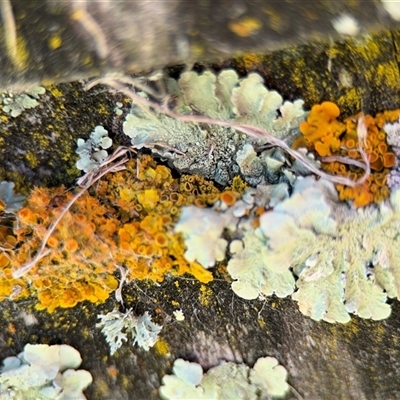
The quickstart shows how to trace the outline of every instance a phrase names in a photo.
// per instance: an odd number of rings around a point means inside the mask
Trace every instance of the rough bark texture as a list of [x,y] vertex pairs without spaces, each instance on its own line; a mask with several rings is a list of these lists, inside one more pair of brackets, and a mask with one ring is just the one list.
[[[353,115],[361,111],[371,114],[400,107],[400,78],[399,65],[400,31],[385,30],[373,35],[368,35],[355,39],[348,39],[337,42],[321,42],[292,47],[265,55],[252,53],[214,64],[197,64],[196,68],[201,69],[210,66],[217,70],[224,68],[235,68],[242,76],[252,71],[258,71],[265,79],[265,83],[269,88],[278,90],[286,99],[292,100],[298,98],[304,99],[306,109],[319,102],[329,100],[338,104],[344,117]],[[77,137],[86,138],[96,125],[101,124],[108,130],[116,143],[129,144],[121,129],[122,120],[114,113],[115,102],[124,100],[122,96],[108,93],[106,88],[98,87],[86,93],[81,82],[72,82],[49,87],[37,108],[26,110],[16,119],[1,111],[2,118],[0,148],[3,158],[0,168],[0,179],[14,181],[18,189],[23,191],[34,185],[70,185],[79,174],[74,165],[77,158],[75,151]],[[183,66],[169,68],[170,75],[177,77]]]
[[336,39],[341,36],[334,28],[335,21],[346,15],[355,19],[360,32],[369,32],[394,25],[393,20],[380,1],[366,0],[349,0],[338,2],[319,0],[292,1],[230,0],[115,1],[111,0],[102,1],[88,0],[78,2],[74,1],[33,0],[27,1],[6,0],[1,5],[1,30],[0,53],[2,57],[0,79],[0,87],[23,87],[40,82],[54,82],[67,81],[113,71],[130,71],[139,73],[147,69],[161,68],[167,65],[200,61],[216,61],[228,58],[239,53],[254,51],[265,53],[291,45],[310,41]]
[[[83,367],[92,373],[95,381],[86,392],[89,399],[156,399],[162,376],[170,372],[174,360],[179,357],[198,362],[206,369],[223,360],[244,362],[251,366],[261,356],[272,355],[287,368],[292,389],[287,399],[400,399],[400,382],[397,378],[400,365],[400,304],[394,300],[391,318],[378,322],[354,318],[346,325],[331,325],[304,317],[293,301],[270,298],[264,301],[245,301],[233,295],[223,266],[219,266],[213,283],[204,286],[191,279],[169,277],[160,285],[142,282],[128,284],[123,291],[125,306],[139,314],[149,311],[156,322],[165,324],[158,344],[148,352],[125,344],[112,358],[100,330],[95,327],[96,315],[110,311],[119,304],[112,298],[102,305],[81,304],[72,309],[62,309],[52,313],[34,311],[34,297],[17,303],[6,300],[0,304],[0,358],[17,354],[28,343],[70,344],[82,352]],[[329,10],[329,2],[271,2],[272,11],[260,11],[260,4],[247,2],[213,2],[216,11],[212,13],[207,1],[161,2],[154,17],[142,2],[87,3],[87,9],[106,31],[112,53],[102,60],[88,32],[65,11],[65,2],[12,2],[21,38],[20,51],[26,51],[24,68],[19,69],[6,57],[1,66],[0,86],[44,80],[64,80],[127,67],[137,71],[190,59],[209,59],[251,48],[266,50],[292,42],[302,28],[305,38],[317,34],[326,38],[331,32],[331,26],[319,22],[333,18],[343,9]],[[362,110],[370,113],[400,107],[399,32],[386,30],[374,35],[334,42],[326,41],[289,48],[265,55],[248,54],[212,65],[216,69],[233,66],[242,74],[256,70],[265,77],[267,86],[278,90],[288,99],[303,97],[308,107],[323,100],[336,101],[347,116]],[[2,120],[0,134],[0,179],[15,181],[19,190],[26,191],[33,185],[71,185],[79,173],[74,167],[76,137],[87,137],[96,124],[101,124],[110,131],[115,142],[122,141],[121,122],[113,112],[115,101],[124,99],[98,88],[89,93],[83,91],[80,82],[49,87],[39,106],[14,119],[0,110]],[[345,1],[340,6],[356,12],[363,26],[373,25],[375,1]],[[262,27],[248,37],[237,36],[230,23],[244,15],[262,19]],[[21,316],[23,311],[34,313],[39,323],[27,327]],[[279,18],[284,12],[297,17],[284,29],[279,27]],[[179,323],[171,316],[175,309],[182,309],[187,318]],[[296,9],[300,3],[309,6],[308,14]],[[56,47],[59,37],[63,45],[49,51],[49,43]],[[244,5],[245,12],[234,11]],[[5,44],[1,41],[0,49],[3,54]],[[383,23],[388,18],[381,12]],[[182,68],[170,69],[173,74]],[[184,43],[183,49],[176,44]]]
[[[400,307],[398,303],[394,302],[392,316],[387,320],[379,322],[354,318],[346,325],[332,325],[322,322],[316,322],[302,315],[293,301],[270,298],[264,301],[244,301],[233,294],[228,283],[221,279],[206,285],[200,285],[193,280],[168,278],[160,287],[142,283],[129,285],[123,291],[126,308],[133,307],[135,313],[140,314],[147,310],[154,316],[153,320],[165,325],[160,335],[161,339],[148,353],[126,343],[111,358],[108,346],[99,330],[95,326],[97,314],[110,311],[119,304],[111,298],[104,305],[82,304],[72,309],[64,309],[52,313],[33,311],[34,299],[18,303],[2,302],[0,322],[3,327],[0,344],[0,353],[3,357],[18,354],[26,343],[69,344],[80,350],[83,360],[82,368],[89,370],[94,378],[94,382],[86,391],[87,398],[100,400],[156,399],[162,376],[171,372],[173,361],[179,357],[200,363],[205,369],[216,365],[223,359],[253,366],[257,358],[268,355],[276,357],[289,373],[289,382],[292,388],[286,399],[394,399],[400,397],[400,384],[397,378],[400,365],[400,344],[398,338]],[[39,324],[26,327],[20,313],[31,311],[35,314]],[[172,316],[172,311],[181,308],[187,318],[182,322],[177,322]]]

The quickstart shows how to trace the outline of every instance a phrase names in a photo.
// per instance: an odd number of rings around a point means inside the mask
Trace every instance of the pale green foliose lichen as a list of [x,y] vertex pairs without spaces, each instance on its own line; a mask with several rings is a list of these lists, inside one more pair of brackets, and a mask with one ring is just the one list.
[[184,256],[190,262],[198,261],[203,267],[207,269],[214,266],[217,261],[221,261],[225,258],[225,254],[227,245],[227,241],[221,237],[224,229],[229,223],[230,215],[216,212],[212,209],[200,208],[192,206],[188,206],[183,208],[179,221],[175,227],[175,232],[183,234],[187,249]]
[[350,318],[349,313],[353,313],[363,318],[378,320],[386,318],[390,315],[391,307],[386,303],[387,297],[399,298],[400,290],[400,270],[397,263],[400,258],[400,238],[398,234],[400,223],[400,191],[394,191],[389,201],[383,203],[379,206],[372,205],[363,209],[351,209],[346,205],[335,202],[334,193],[326,182],[322,187],[323,180],[316,182],[311,178],[306,178],[298,183],[292,196],[275,207],[273,211],[263,214],[260,218],[260,229],[265,237],[268,254],[264,259],[266,269],[278,264],[282,269],[290,269],[298,278],[296,282],[297,291],[291,297],[298,302],[301,312],[316,320],[324,320],[330,322],[348,322]]
[[[264,139],[251,138],[233,129],[214,125],[191,123],[185,123],[147,109],[133,105],[131,114],[127,115],[122,129],[130,138],[133,146],[139,148],[144,147],[151,148],[153,152],[167,159],[180,172],[202,175],[226,186],[235,175],[241,174],[246,181],[253,185],[261,183],[272,183],[266,173],[268,167],[263,157],[256,160],[258,156],[252,147],[265,143]],[[285,102],[277,92],[268,90],[264,85],[262,77],[254,73],[245,78],[240,79],[234,70],[223,70],[217,75],[209,71],[199,74],[195,72],[184,72],[178,81],[169,78],[167,85],[170,97],[175,99],[174,111],[186,115],[191,114],[202,115],[210,118],[229,121],[240,124],[248,124],[263,128],[271,134],[282,138],[298,127],[299,123],[304,120],[303,101]],[[250,166],[246,167],[246,155],[253,151],[254,155]],[[279,180],[279,168],[274,175],[275,181]]]
[[381,0],[382,5],[386,12],[396,21],[400,21],[400,5],[397,1],[389,0]]
[[87,370],[76,370],[80,365],[82,361],[79,352],[70,346],[66,345],[55,345],[51,346],[42,344],[36,345],[27,344],[24,348],[24,352],[20,353],[17,357],[9,357],[3,360],[3,367],[0,368],[0,399],[4,400],[8,399],[19,400],[33,399],[38,400],[82,400],[86,399],[83,392],[92,382],[92,376]]
[[[248,189],[244,194],[233,206],[229,207],[220,200],[215,203],[212,208],[201,208],[193,206],[183,207],[179,220],[175,226],[174,231],[182,234],[184,239],[187,250],[184,255],[189,262],[197,261],[206,269],[213,267],[217,262],[225,259],[228,241],[222,237],[225,229],[232,232],[237,229],[240,218],[253,208],[260,192],[256,189]],[[266,187],[262,197],[268,197],[268,187]],[[284,184],[270,186],[286,186]],[[278,190],[280,196],[284,195]]]
[[8,91],[6,92],[0,93],[0,103],[3,103],[2,109],[4,112],[9,114],[13,117],[17,117],[26,109],[30,109],[35,107],[39,105],[38,99],[40,95],[44,94],[46,90],[44,87],[38,86],[20,93],[13,93]]
[[159,391],[161,397],[166,400],[179,399],[205,399],[209,400],[230,399],[245,399],[249,400],[279,398],[283,398],[290,388],[286,381],[287,377],[287,371],[283,366],[279,365],[277,360],[272,357],[265,357],[257,360],[256,364],[251,368],[244,364],[237,364],[230,362],[223,362],[219,365],[210,369],[204,375],[200,365],[179,359],[174,362],[173,371],[173,375],[167,375],[162,378],[162,385]]
[[248,300],[255,299],[262,295],[268,296],[275,294],[279,297],[285,297],[293,293],[295,282],[293,275],[286,267],[279,264],[266,265],[265,260],[269,254],[268,249],[265,242],[265,238],[256,231],[248,229],[244,234],[242,251],[237,251],[229,261],[227,269],[234,282],[232,282],[232,289],[238,296]]

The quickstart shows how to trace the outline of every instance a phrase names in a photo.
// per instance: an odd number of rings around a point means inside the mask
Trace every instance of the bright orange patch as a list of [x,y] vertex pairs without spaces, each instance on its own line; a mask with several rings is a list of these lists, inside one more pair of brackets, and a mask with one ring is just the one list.
[[221,201],[225,203],[228,206],[232,206],[236,201],[236,194],[230,191],[225,191],[221,193],[220,197]]
[[47,242],[47,245],[50,247],[54,248],[58,247],[59,243],[59,241],[56,237],[52,236],[51,235]]
[[64,248],[67,252],[71,253],[75,253],[79,248],[78,242],[74,239],[68,239],[65,243]]
[[19,211],[18,215],[22,222],[27,223],[35,223],[36,221],[36,217],[32,211],[28,208],[24,208]]
[[[336,155],[347,157],[363,162],[360,152],[357,147],[361,146],[368,156],[372,172],[370,176],[361,188],[346,188],[341,185],[337,185],[340,200],[352,200],[355,206],[364,206],[372,202],[378,203],[389,195],[389,190],[386,184],[386,177],[390,169],[396,165],[396,158],[386,141],[386,134],[383,129],[384,123],[393,122],[400,117],[400,110],[378,114],[375,119],[369,115],[364,116],[365,123],[367,128],[367,138],[358,144],[357,124],[361,114],[346,119],[343,123],[337,120],[340,114],[340,109],[333,102],[323,102],[322,104],[313,106],[307,120],[300,125],[300,131],[303,136],[294,140],[293,147],[297,148],[305,144],[309,151],[314,151],[321,157]],[[346,176],[353,180],[359,179],[364,173],[363,169],[337,162],[323,164],[323,169],[332,174]]]
[[395,166],[396,164],[396,158],[394,154],[392,153],[385,153],[383,156],[383,166],[386,168],[391,168]]

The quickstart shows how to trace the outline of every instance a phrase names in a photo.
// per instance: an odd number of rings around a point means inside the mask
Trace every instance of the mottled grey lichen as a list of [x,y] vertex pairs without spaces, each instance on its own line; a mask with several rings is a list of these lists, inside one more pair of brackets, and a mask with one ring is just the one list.
[[[254,186],[261,183],[276,183],[280,181],[290,181],[274,162],[274,170],[270,170],[269,159],[271,155],[266,153],[260,156],[259,147],[266,143],[265,139],[254,139],[233,129],[214,125],[182,122],[133,104],[132,113],[127,116],[123,126],[124,133],[130,137],[132,145],[138,148],[151,148],[154,153],[168,160],[174,168],[183,173],[197,174],[213,180],[222,185],[228,185],[234,176],[239,174],[249,183]],[[202,115],[211,118],[256,126],[264,129],[276,136],[282,138],[292,132],[304,118],[303,103],[300,99],[293,103],[285,102],[277,92],[268,90],[263,84],[262,78],[257,74],[251,74],[246,78],[240,79],[234,70],[226,70],[217,75],[207,71],[200,75],[194,72],[184,72],[178,81],[169,78],[167,85],[170,97],[174,99],[174,111],[186,115],[191,114]],[[290,166],[285,159],[281,164],[282,168]]]

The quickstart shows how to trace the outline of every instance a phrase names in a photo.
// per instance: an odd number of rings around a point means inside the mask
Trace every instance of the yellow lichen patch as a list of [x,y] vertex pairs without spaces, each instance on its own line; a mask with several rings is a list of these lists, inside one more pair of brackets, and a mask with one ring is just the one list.
[[79,248],[78,242],[75,239],[71,238],[69,239],[67,239],[64,246],[65,251],[69,253],[75,253]]
[[235,21],[231,21],[229,24],[229,29],[237,35],[241,37],[248,37],[255,33],[262,27],[262,23],[259,19],[252,17],[247,16]]
[[234,192],[239,193],[237,194],[242,195],[249,186],[240,176],[235,176],[232,181],[232,183],[229,189]]
[[161,247],[167,247],[169,246],[169,242],[168,237],[165,233],[161,232],[157,232],[154,236],[155,244]]
[[197,262],[193,262],[189,267],[189,271],[188,272],[201,282],[203,283],[207,283],[213,280],[213,277],[211,272],[205,269],[199,264]]
[[147,189],[142,192],[138,193],[138,200],[145,210],[148,211],[152,210],[155,207],[159,200],[159,196],[157,190],[151,189]]
[[[0,253],[0,301],[6,298],[19,299],[17,298],[25,297],[28,293],[27,288],[27,284],[21,279],[14,279],[12,276],[12,271],[10,267],[12,263],[12,255],[13,255],[11,251],[2,250]],[[9,250],[11,247],[9,245]]]
[[124,202],[128,202],[128,203],[134,199],[135,195],[134,191],[132,189],[128,188],[122,188],[120,191],[120,197]]
[[[169,169],[164,166],[157,165],[150,156],[142,156],[137,160],[132,160],[126,164],[126,170],[108,176],[96,188],[96,194],[103,202],[114,206],[116,215],[124,216],[123,225],[119,228],[117,241],[119,251],[115,256],[115,260],[128,268],[130,279],[149,279],[162,282],[166,273],[171,273],[176,275],[191,274],[205,284],[212,279],[212,274],[196,263],[190,263],[183,257],[186,250],[182,236],[173,233],[173,225],[178,219],[182,206],[192,204],[207,206],[219,200],[220,192],[212,183],[200,177],[194,176],[183,176],[178,179],[173,178]],[[232,198],[237,195],[232,192]]]
[[210,299],[212,298],[213,294],[212,290],[209,288],[203,285],[201,285],[200,289],[199,300],[202,305],[206,307],[208,307],[210,304]]
[[10,220],[1,214],[0,215],[0,301],[1,301],[7,298],[15,300],[24,297],[28,295],[27,283],[22,279],[15,279],[12,275],[12,263],[14,256],[14,249],[17,244],[17,239],[13,234]]
[[28,208],[24,208],[19,211],[18,215],[21,222],[28,224],[32,223],[33,225],[36,221],[36,217],[32,210]]
[[1,214],[0,217],[0,247],[4,254],[7,250],[9,250],[13,249],[16,245],[17,241],[16,237],[11,234],[13,233],[11,228],[10,223],[7,219],[8,218],[2,218]]
[[10,262],[9,257],[7,257],[6,253],[1,253],[0,256],[0,269],[3,269],[8,266]]
[[265,60],[265,55],[261,54],[247,53],[248,54],[244,54],[241,58],[241,62],[242,61],[246,70],[251,70],[260,71],[262,68],[263,63]]
[[51,50],[55,50],[59,48],[62,44],[62,37],[56,34],[50,37],[48,41],[48,45]]
[[58,307],[67,308],[73,307],[81,301],[88,300],[95,303],[104,301],[108,298],[111,291],[115,290],[118,285],[117,281],[114,277],[110,276],[102,282],[94,283],[88,283],[84,281],[75,281],[73,286],[66,287],[64,283],[60,284],[56,281],[51,281],[50,286],[47,282],[47,286],[42,288],[37,286],[38,292],[38,298],[40,302],[36,307],[39,310],[47,309],[47,311],[52,312]]
[[167,356],[170,352],[169,346],[167,342],[161,338],[159,338],[155,344],[154,347],[155,350],[158,354],[163,356]]
[[[320,157],[340,156],[363,162],[359,149],[360,145],[370,161],[371,173],[366,182],[356,187],[347,187],[343,185],[337,185],[340,200],[352,200],[356,207],[364,206],[373,202],[379,203],[385,198],[389,196],[389,190],[386,184],[386,177],[389,171],[396,164],[396,158],[386,141],[386,134],[382,127],[388,122],[393,122],[399,118],[400,110],[390,111],[379,114],[374,118],[370,115],[362,116],[361,114],[347,119],[343,122],[337,120],[341,110],[334,103],[326,102],[313,106],[307,120],[300,125],[300,130],[303,136],[294,141],[293,147],[297,148],[305,145],[311,151],[316,151]],[[331,174],[345,176],[355,181],[363,176],[364,170],[355,166],[333,161],[335,162],[323,162],[321,167]],[[367,131],[366,138],[359,143],[357,131],[358,121],[363,116]]]

